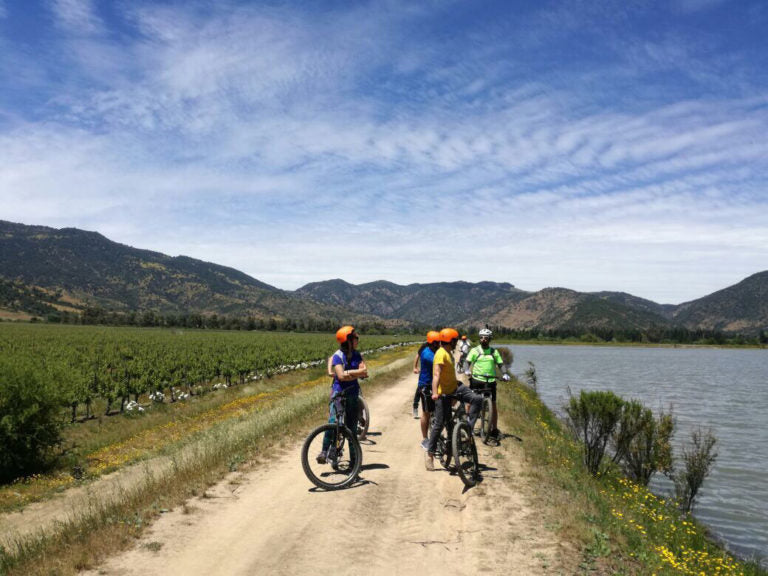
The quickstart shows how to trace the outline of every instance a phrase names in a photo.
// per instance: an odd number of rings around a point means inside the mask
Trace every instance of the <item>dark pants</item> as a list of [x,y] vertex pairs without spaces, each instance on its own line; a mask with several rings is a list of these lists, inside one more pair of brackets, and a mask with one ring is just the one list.
[[[451,416],[451,399],[441,395],[435,402],[434,422],[429,437],[428,453],[434,455],[438,439],[443,428]],[[470,404],[469,419],[469,424],[473,429],[482,405],[482,396],[474,393],[466,386],[462,384],[458,386],[454,396],[458,397],[460,402]]]
[[413,408],[416,409],[418,408],[420,396],[421,394],[421,387],[417,386],[416,393],[415,391],[413,402]]
[[[346,396],[346,402],[344,420],[345,425],[355,436],[357,431],[357,425],[359,413],[358,396]],[[341,401],[336,396],[331,404],[329,423],[335,423],[337,420],[337,415],[341,408]],[[329,430],[324,434],[323,445],[323,451],[327,451],[330,446],[333,439],[333,432]]]
[[432,414],[435,410],[435,401],[431,398],[432,391],[431,386],[425,386],[419,388],[419,393],[421,398],[422,410],[427,413]]

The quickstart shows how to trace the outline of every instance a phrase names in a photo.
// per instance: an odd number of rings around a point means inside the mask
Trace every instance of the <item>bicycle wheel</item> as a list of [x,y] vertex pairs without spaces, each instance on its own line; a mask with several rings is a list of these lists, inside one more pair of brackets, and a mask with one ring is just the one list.
[[450,465],[452,454],[451,444],[447,437],[445,431],[442,431],[437,441],[436,450],[435,454],[438,456],[439,461],[443,468],[448,469]]
[[[302,468],[310,481],[318,487],[328,490],[334,490],[344,488],[352,484],[358,476],[362,463],[362,450],[357,439],[348,428],[328,423],[315,428],[307,437],[302,448],[301,455]],[[318,455],[322,452],[324,438],[327,432],[330,437],[330,445],[324,462],[318,462]]]
[[486,396],[483,399],[480,417],[478,420],[480,423],[480,435],[486,444],[490,436],[492,429],[491,420],[493,407],[492,406],[491,398]]
[[370,420],[370,415],[368,405],[364,398],[361,395],[358,399],[359,413],[357,427],[357,438],[361,439],[366,437],[369,428]]
[[479,470],[477,452],[471,428],[467,422],[457,422],[453,430],[452,440],[454,461],[459,475],[464,484],[469,487],[475,486],[479,480]]

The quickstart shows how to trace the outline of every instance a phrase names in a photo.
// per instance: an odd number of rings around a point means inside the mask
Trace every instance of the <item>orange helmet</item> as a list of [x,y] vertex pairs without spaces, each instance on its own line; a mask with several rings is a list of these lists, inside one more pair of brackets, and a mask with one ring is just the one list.
[[447,343],[459,338],[459,333],[455,329],[451,328],[445,328],[440,331],[440,338],[441,342]]
[[350,335],[354,334],[355,328],[352,326],[344,326],[336,332],[336,337],[337,341],[341,344],[345,343],[348,339]]
[[428,332],[426,338],[428,343],[430,344],[437,341],[440,341],[441,337],[440,332],[434,331],[434,330]]
[[462,335],[461,338],[462,340],[466,340],[467,338],[467,336],[466,335]]

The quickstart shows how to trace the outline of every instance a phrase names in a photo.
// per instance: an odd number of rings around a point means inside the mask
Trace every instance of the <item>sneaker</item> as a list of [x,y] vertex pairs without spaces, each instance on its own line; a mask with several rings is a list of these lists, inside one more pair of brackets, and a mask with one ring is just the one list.
[[413,410],[413,418],[415,419],[419,419],[419,416],[418,407],[414,407]]
[[434,466],[433,457],[429,453],[425,453],[425,467],[427,471],[434,471]]
[[422,440],[421,444],[420,444],[423,449],[423,450],[427,451],[428,450],[429,442],[428,438],[426,438]]
[[317,455],[316,460],[318,464],[326,464],[327,462],[327,453],[324,451],[322,451]]

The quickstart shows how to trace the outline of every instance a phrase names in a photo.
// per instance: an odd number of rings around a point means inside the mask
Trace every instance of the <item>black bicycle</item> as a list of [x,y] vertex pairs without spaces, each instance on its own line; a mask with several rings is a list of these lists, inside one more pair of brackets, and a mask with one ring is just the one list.
[[334,395],[330,401],[336,411],[336,422],[324,424],[312,430],[304,442],[301,453],[301,459],[303,470],[310,481],[318,487],[328,490],[335,490],[347,487],[356,481],[362,465],[362,449],[357,437],[344,423],[347,398],[346,394],[342,392]]
[[447,399],[451,405],[451,414],[437,441],[435,454],[444,468],[451,469],[451,459],[453,459],[453,467],[467,487],[474,487],[480,480],[479,465],[475,440],[471,429],[463,402],[455,395],[443,395],[439,401],[443,398]]
[[472,388],[472,391],[483,396],[483,399],[480,412],[475,423],[475,428],[479,428],[479,434],[485,445],[490,443],[495,439],[491,433],[493,429],[492,422],[493,409],[492,396],[493,389],[489,386],[494,382],[486,382],[487,387],[479,388]]

